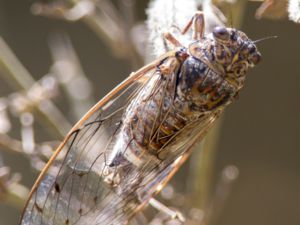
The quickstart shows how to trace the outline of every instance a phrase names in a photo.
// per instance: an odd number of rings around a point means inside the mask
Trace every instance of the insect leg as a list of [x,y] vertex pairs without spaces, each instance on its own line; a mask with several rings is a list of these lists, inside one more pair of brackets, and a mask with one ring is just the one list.
[[168,41],[176,47],[182,47],[183,45],[169,32],[165,32],[163,35],[164,39]]
[[160,202],[153,198],[152,197],[149,201],[149,204],[154,208],[161,212],[165,213],[167,215],[172,219],[177,219],[182,222],[185,222],[185,219],[183,215],[179,212],[171,209],[166,206]]
[[199,11],[198,10],[195,14],[187,24],[184,29],[183,28],[182,34],[186,34],[186,33],[192,26],[193,31],[192,38],[195,40],[200,40],[202,39],[204,35],[205,25],[204,16],[203,12]]

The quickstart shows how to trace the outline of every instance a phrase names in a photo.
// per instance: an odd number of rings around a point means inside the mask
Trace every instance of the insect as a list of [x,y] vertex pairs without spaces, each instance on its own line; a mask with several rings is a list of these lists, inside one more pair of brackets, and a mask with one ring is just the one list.
[[232,28],[215,27],[212,33],[204,35],[204,20],[202,12],[197,12],[184,29],[183,33],[192,28],[192,39],[188,46],[184,46],[173,36],[169,33],[164,34],[166,41],[174,45],[174,49],[132,74],[124,81],[101,100],[74,126],[41,173],[33,187],[21,219],[21,225],[84,225],[88,224],[115,225],[126,224],[169,180],[189,156],[195,143],[200,141],[222,112],[227,105],[235,100],[243,86],[248,68],[257,64],[261,56],[254,43],[242,32]]

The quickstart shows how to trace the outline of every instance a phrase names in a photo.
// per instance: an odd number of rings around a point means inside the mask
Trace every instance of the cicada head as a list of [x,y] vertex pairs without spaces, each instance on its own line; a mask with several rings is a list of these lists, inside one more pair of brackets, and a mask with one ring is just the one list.
[[246,34],[240,31],[233,28],[215,27],[213,30],[213,32],[207,35],[201,40],[190,45],[189,49],[191,54],[195,57],[200,59],[204,59],[215,71],[223,75],[225,79],[232,84],[239,90],[243,85],[248,68],[254,66],[258,64],[261,58],[261,55],[258,50],[254,42],[248,38]]
[[225,73],[225,78],[230,82],[235,83],[239,86],[243,84],[245,77],[248,68],[254,66],[258,64],[261,58],[261,55],[253,41],[248,38],[246,34],[238,30],[231,28],[219,27],[215,27],[211,35],[213,45],[211,55],[212,53],[215,60],[215,64],[219,64],[219,67],[221,67]]

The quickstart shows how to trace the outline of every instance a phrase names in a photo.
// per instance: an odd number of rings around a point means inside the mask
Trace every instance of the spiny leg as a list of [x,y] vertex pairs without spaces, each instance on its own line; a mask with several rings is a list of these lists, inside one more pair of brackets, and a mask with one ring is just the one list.
[[[180,32],[184,35],[192,26],[193,33],[192,34],[192,38],[195,40],[200,40],[203,38],[205,29],[205,25],[204,16],[203,12],[199,11],[198,10],[195,14],[187,24],[184,28],[182,32]],[[166,32],[163,34],[164,40],[166,40],[170,42],[170,43],[176,47],[180,47],[184,46],[169,32]]]
[[182,34],[184,34],[192,27],[193,32],[192,34],[192,38],[195,40],[200,40],[203,38],[205,29],[205,25],[204,16],[203,12],[199,11],[198,10],[195,14],[187,24],[184,29],[183,28]]
[[164,39],[170,43],[175,47],[181,47],[183,46],[170,32],[167,32],[163,33],[163,35]]
[[[203,12],[199,11],[198,10],[181,32],[183,35],[187,33],[188,30],[192,27],[193,32],[192,34],[192,38],[195,40],[200,40],[203,38],[205,29],[205,25],[204,16]],[[166,32],[163,34],[164,40],[165,40],[169,42],[175,47],[181,47],[183,46],[170,32]],[[178,26],[177,29],[179,29]]]

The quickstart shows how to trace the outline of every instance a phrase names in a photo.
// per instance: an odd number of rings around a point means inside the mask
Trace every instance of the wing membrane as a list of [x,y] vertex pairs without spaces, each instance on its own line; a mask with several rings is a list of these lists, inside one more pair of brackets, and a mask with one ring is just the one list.
[[[116,135],[120,127],[124,108],[129,101],[135,94],[148,81],[155,69],[157,60],[137,72],[127,79],[98,103],[76,124],[49,162],[37,180],[33,188],[26,206],[23,213],[21,224],[27,225],[48,224],[58,225],[63,224],[92,224],[93,220],[92,212],[100,211],[96,209],[100,201],[103,206],[110,199],[109,194],[110,190],[107,188],[100,187],[102,170],[110,150],[115,141]],[[90,214],[88,217],[83,215]],[[107,197],[106,201],[102,200]]]
[[[168,157],[157,164],[149,160],[141,167],[130,166],[123,169],[126,176],[119,186],[113,188],[104,181],[105,168],[110,163],[109,158],[114,147],[117,143],[122,124],[122,116],[130,101],[142,98],[138,94],[146,89],[149,82],[157,83],[160,76],[153,76],[156,71],[156,66],[161,61],[158,60],[137,72],[130,77],[93,107],[74,127],[44,169],[33,188],[21,221],[21,225],[67,225],[71,224],[82,225],[90,224],[113,225],[123,224],[147,203],[150,198],[168,181],[190,153],[191,148],[195,142],[202,138],[204,134],[218,116],[218,112],[206,114],[187,125],[169,142],[161,148],[161,152],[168,152]],[[122,152],[125,153],[132,140],[122,141]],[[149,90],[155,94],[157,90]],[[154,89],[161,87],[153,85]],[[176,73],[169,75],[174,77]]]

